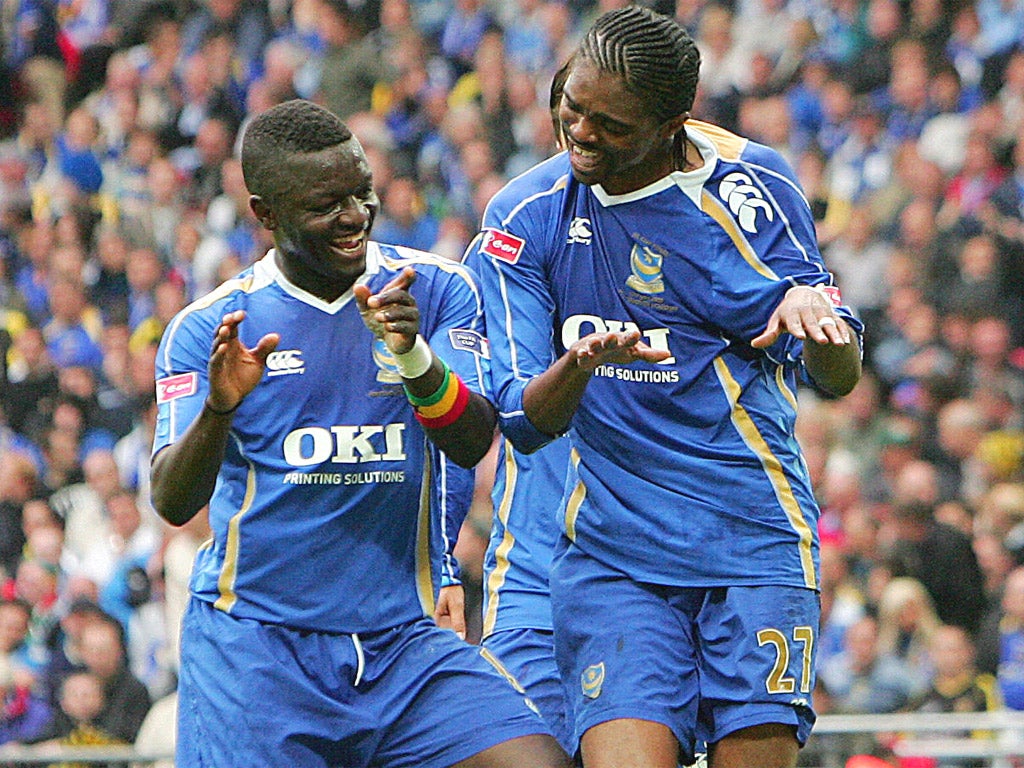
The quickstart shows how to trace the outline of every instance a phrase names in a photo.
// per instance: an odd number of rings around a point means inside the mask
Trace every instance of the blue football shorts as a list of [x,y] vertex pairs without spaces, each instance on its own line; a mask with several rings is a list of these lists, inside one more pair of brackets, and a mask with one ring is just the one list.
[[636,582],[620,572],[590,558],[574,545],[556,553],[551,578],[556,655],[577,740],[591,727],[613,719],[629,718],[659,722],[671,729],[680,742],[684,765],[693,761],[695,746],[716,742],[741,728],[770,723],[792,724],[801,745],[806,741],[815,718],[810,698],[814,683],[815,639],[820,611],[818,593],[810,589],[780,586],[697,588],[671,587]]
[[495,632],[483,640],[482,645],[494,654],[521,684],[562,747],[571,755],[575,752],[577,745],[572,737],[572,731],[567,720],[565,695],[555,658],[553,634],[550,630],[516,628]]
[[184,617],[179,686],[179,715],[176,765],[180,768],[222,768],[268,766],[363,768],[369,766],[444,768],[506,740],[549,731],[509,674],[487,658],[487,654],[426,618],[373,634],[350,635],[305,631],[234,617],[193,596]]

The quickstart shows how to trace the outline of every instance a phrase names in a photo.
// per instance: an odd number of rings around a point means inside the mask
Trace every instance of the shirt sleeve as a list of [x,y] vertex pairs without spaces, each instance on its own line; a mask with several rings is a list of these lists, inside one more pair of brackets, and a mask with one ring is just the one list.
[[546,370],[553,363],[553,300],[545,283],[539,250],[518,221],[502,226],[488,226],[491,215],[489,211],[485,216],[484,227],[468,248],[465,261],[478,272],[484,299],[486,325],[491,347],[490,377],[493,396],[499,411],[499,427],[519,451],[530,453],[556,438],[535,428],[526,416],[523,406],[523,393],[530,380]]
[[152,455],[180,438],[201,411],[209,390],[208,369],[209,356],[216,326],[204,314],[186,309],[173,320],[165,331],[158,348],[155,363],[157,418]]
[[[838,289],[819,252],[810,208],[788,165],[777,153],[761,146],[752,161],[743,165],[741,172],[729,174],[718,186],[719,195],[708,203],[711,217],[723,222],[711,272],[712,289],[707,306],[711,321],[729,337],[748,342],[765,330],[770,317],[789,289],[798,285],[820,287],[833,304],[836,311],[859,337],[863,329],[862,323],[842,301]],[[776,361],[799,365],[802,358],[802,342],[789,334],[784,334],[766,353]],[[725,210],[726,205],[740,212],[735,216]],[[716,215],[716,206],[721,207],[721,215]]]

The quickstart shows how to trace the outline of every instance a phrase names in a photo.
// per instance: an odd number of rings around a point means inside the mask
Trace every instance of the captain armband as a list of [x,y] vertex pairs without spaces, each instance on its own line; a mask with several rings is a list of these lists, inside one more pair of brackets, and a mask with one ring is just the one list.
[[406,387],[406,396],[414,408],[417,421],[427,429],[439,429],[449,426],[459,419],[469,403],[470,390],[456,373],[452,372],[446,363],[441,360],[444,371],[444,376],[438,389],[430,395],[423,397],[414,396]]

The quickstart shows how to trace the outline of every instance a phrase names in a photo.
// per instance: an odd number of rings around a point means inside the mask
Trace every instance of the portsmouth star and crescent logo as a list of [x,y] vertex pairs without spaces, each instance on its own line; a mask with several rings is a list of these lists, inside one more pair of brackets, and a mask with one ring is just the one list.
[[373,360],[378,369],[376,378],[378,382],[389,384],[397,384],[402,382],[402,378],[398,371],[397,364],[393,354],[387,347],[382,339],[375,339],[372,349],[372,354]]
[[664,292],[665,288],[662,273],[664,259],[663,255],[647,245],[634,243],[630,258],[631,275],[626,279],[626,285],[638,293],[649,294],[656,294]]
[[591,699],[595,699],[599,697],[601,693],[605,676],[605,666],[603,662],[589,666],[581,673],[581,686],[583,695]]

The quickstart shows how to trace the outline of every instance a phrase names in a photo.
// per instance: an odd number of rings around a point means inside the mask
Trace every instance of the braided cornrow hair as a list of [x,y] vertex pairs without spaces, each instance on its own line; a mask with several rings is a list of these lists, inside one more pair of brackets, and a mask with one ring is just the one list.
[[[630,5],[607,13],[598,18],[579,46],[578,55],[590,60],[603,70],[620,76],[628,89],[642,99],[660,123],[689,111],[694,103],[700,64],[700,53],[686,29],[670,18],[639,5]],[[680,162],[684,160],[685,131],[681,130],[674,136],[674,149]]]

